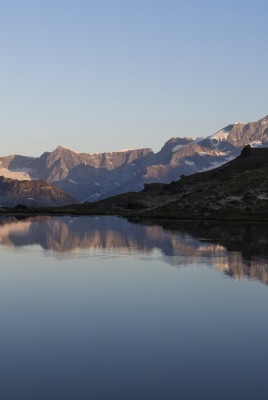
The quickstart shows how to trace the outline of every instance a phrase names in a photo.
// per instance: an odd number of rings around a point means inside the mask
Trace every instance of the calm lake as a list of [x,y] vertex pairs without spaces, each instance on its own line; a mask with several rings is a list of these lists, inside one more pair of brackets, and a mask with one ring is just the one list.
[[0,398],[4,400],[187,400],[266,400],[268,391],[268,227],[263,225],[210,224],[202,222],[187,222],[174,224],[167,222],[158,225],[154,222],[135,223],[116,217],[41,217],[22,219],[7,217],[0,220],[0,250],[1,254],[0,291]]

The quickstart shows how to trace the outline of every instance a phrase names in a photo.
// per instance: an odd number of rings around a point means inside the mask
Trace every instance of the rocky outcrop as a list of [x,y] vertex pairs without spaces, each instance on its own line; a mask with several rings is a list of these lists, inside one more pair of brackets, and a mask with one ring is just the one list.
[[56,187],[51,185],[47,182],[42,180],[26,181],[21,181],[0,177],[0,205],[3,207],[13,207],[19,204],[30,207],[55,206],[62,206],[67,204],[76,203],[76,200],[68,194],[64,192]]

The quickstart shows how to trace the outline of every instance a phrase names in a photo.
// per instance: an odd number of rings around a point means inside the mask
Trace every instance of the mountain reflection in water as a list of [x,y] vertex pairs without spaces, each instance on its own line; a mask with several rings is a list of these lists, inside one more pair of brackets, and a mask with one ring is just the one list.
[[137,223],[120,218],[112,217],[58,217],[40,216],[22,219],[17,219],[13,217],[1,217],[0,222],[0,242],[1,246],[16,247],[38,245],[44,249],[56,252],[57,257],[66,256],[67,251],[69,256],[79,251],[88,249],[107,250],[117,253],[130,254],[134,252],[149,253],[156,249],[161,251],[161,259],[169,264],[177,266],[185,266],[190,265],[198,258],[202,259],[209,258],[212,266],[229,276],[240,279],[246,277],[268,283],[268,227],[264,225],[196,222],[165,222],[145,221]]

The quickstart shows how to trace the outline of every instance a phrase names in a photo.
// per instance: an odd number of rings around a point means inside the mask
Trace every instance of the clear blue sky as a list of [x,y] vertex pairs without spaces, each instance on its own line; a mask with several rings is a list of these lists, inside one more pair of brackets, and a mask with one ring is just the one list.
[[268,27],[268,1],[226,0],[93,0],[0,0],[0,49],[1,53],[0,72],[0,130],[1,134],[0,155],[14,154],[37,155],[61,145],[83,152],[113,151],[124,148],[152,147],[156,151],[172,136],[205,136],[213,133],[227,124],[239,121],[246,122],[256,120],[268,114],[268,53],[267,49]]

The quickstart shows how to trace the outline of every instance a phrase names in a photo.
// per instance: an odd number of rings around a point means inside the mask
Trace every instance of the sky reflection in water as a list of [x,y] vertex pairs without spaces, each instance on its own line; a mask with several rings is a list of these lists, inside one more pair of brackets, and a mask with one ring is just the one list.
[[[267,380],[268,364],[266,341],[268,332],[267,311],[268,294],[266,285],[259,282],[267,283],[267,233],[265,227],[188,223],[173,226],[167,222],[162,226],[149,223],[137,224],[111,217],[100,218],[38,217],[18,221],[13,218],[2,220],[0,226],[1,250],[0,311],[0,393],[2,399],[100,399],[105,400],[168,399],[266,399],[268,386]],[[238,278],[251,277],[238,281],[227,276]]]

